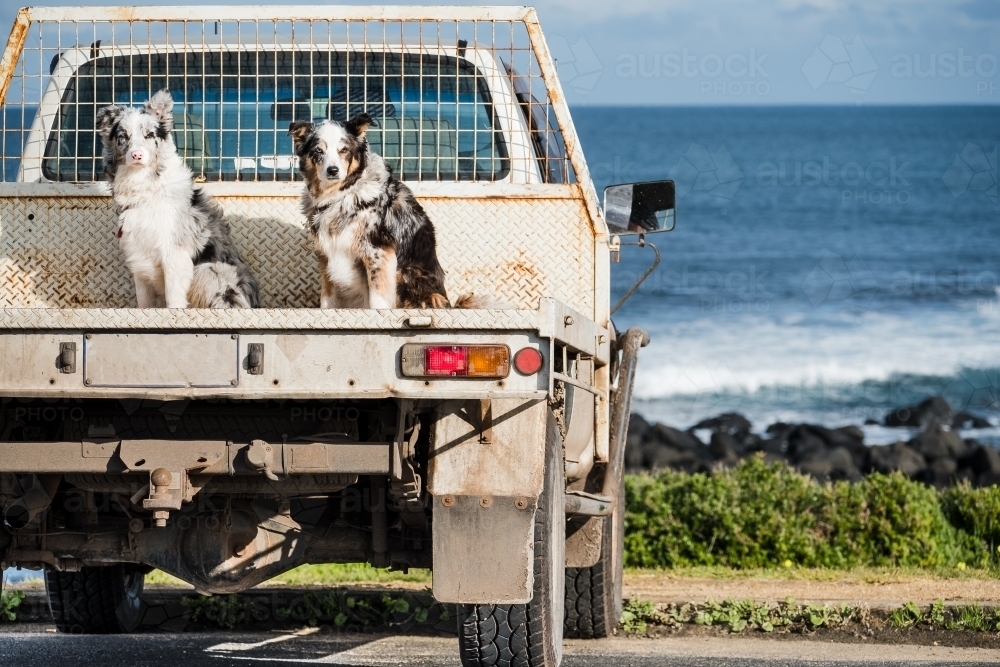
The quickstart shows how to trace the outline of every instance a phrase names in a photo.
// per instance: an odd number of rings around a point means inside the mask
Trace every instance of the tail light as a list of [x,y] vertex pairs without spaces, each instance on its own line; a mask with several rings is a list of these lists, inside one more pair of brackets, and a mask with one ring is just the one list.
[[505,345],[443,345],[405,344],[401,350],[402,374],[406,377],[459,377],[482,378],[504,378],[508,376],[510,368],[510,349]]

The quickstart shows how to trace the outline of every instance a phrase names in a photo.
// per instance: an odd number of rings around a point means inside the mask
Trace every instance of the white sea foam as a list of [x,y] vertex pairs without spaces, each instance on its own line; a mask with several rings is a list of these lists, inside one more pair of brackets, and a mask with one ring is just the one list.
[[652,342],[641,354],[635,396],[645,399],[724,392],[752,393],[765,389],[781,393],[811,387],[845,387],[869,381],[885,381],[897,374],[941,376],[956,374],[963,368],[994,368],[1000,365],[1000,328],[995,317],[953,313],[945,315],[925,311],[918,317],[870,312],[859,316],[821,323],[762,316],[727,317],[723,320],[710,318],[654,325],[650,329]]

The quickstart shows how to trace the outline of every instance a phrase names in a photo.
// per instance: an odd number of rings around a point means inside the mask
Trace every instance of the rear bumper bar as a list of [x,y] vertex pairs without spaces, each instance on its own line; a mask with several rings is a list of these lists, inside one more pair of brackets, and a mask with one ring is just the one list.
[[[551,354],[555,344],[594,360],[598,368],[609,362],[609,331],[555,300],[542,299],[538,310],[408,310],[290,309],[286,310],[50,309],[0,309],[0,396],[17,397],[195,399],[199,398],[298,399],[324,398],[542,399],[552,391]],[[537,348],[548,361],[536,375],[524,376],[513,370],[507,378],[489,379],[448,378],[430,379],[402,377],[399,356],[403,343],[454,344],[506,344],[512,352],[528,346]]]

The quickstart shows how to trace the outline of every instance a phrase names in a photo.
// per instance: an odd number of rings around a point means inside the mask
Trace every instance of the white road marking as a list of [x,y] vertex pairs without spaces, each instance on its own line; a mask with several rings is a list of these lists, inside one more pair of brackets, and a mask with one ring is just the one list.
[[457,658],[457,641],[453,638],[446,639],[419,637],[387,637],[371,641],[351,649],[314,658],[290,658],[247,656],[243,655],[227,657],[245,660],[279,663],[381,666],[409,665],[420,658],[439,660],[443,659],[450,662]]
[[296,632],[253,643],[223,643],[212,646],[205,649],[206,652],[220,652],[247,651],[262,647],[267,645],[286,641],[318,632],[319,628],[306,628]]

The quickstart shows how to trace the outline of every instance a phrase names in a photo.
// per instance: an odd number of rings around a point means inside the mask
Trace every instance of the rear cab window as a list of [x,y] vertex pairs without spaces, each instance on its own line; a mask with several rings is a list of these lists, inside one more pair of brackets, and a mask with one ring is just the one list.
[[272,51],[231,50],[210,52],[123,54],[98,57],[81,64],[68,80],[46,141],[41,166],[43,179],[54,181],[95,181],[104,179],[101,140],[93,125],[97,110],[109,104],[138,105],[162,87],[170,90],[174,99],[175,144],[199,181],[277,181],[298,179],[297,163],[287,131],[292,120],[346,119],[365,111],[377,121],[367,134],[371,146],[404,181],[497,181],[506,178],[511,168],[510,152],[483,71],[467,59],[444,54],[298,50]]

